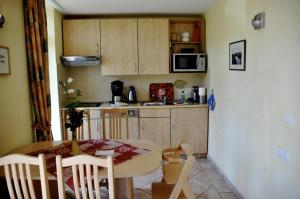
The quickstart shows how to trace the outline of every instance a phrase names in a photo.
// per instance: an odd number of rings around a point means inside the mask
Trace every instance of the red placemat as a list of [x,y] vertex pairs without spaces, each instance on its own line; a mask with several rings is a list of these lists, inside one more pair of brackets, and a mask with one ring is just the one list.
[[[87,140],[83,141],[78,142],[80,149],[81,153],[84,154],[95,155],[96,150],[114,150],[113,163],[116,165],[122,163],[135,157],[149,152],[149,149],[142,149],[119,141],[111,140]],[[56,158],[55,160],[56,155],[60,155],[64,158],[72,156],[72,142],[68,142],[70,143],[65,143],[52,147],[28,153],[28,155],[34,156],[38,156],[39,153],[44,153],[46,161],[47,171],[49,173],[56,177]],[[66,184],[74,191],[74,188],[71,168],[64,168],[64,179]]]

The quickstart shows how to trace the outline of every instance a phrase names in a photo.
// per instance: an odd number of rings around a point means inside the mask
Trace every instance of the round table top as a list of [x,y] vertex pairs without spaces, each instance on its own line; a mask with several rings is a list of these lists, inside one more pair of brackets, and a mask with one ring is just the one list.
[[[162,151],[160,147],[152,141],[146,140],[120,140],[121,142],[129,144],[139,148],[142,148],[150,150],[148,153],[142,154],[124,162],[114,166],[114,177],[118,178],[122,178],[139,176],[146,175],[156,170],[160,167],[161,161],[162,160],[161,153]],[[45,141],[43,142],[39,142],[30,144],[25,146],[19,147],[12,151],[11,153],[19,153],[24,154],[38,150],[44,149],[59,145],[63,143],[69,142],[71,141]]]

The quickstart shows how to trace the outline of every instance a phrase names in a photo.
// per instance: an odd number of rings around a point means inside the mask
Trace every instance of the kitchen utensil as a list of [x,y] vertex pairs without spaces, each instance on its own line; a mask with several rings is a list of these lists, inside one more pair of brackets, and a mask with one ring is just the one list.
[[183,42],[188,42],[190,39],[190,33],[186,31],[181,33],[181,38]]
[[195,48],[181,48],[181,53],[194,53]]

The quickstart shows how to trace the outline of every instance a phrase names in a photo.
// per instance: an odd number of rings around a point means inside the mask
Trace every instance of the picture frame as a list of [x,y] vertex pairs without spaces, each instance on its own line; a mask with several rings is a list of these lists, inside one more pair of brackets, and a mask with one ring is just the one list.
[[9,48],[4,46],[0,46],[0,75],[10,75],[10,65],[9,52]]
[[239,41],[233,42],[229,44],[229,70],[245,71],[246,69],[246,40],[241,40]]

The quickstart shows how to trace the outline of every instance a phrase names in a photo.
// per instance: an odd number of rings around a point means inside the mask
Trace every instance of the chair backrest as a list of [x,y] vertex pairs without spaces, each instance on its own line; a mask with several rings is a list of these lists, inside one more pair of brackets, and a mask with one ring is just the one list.
[[188,177],[190,173],[192,168],[195,161],[195,157],[190,155],[189,155],[186,160],[184,166],[174,187],[169,198],[170,199],[177,199],[182,191],[183,191],[186,198],[190,199],[195,198],[195,197],[192,191],[188,185]]
[[[91,110],[87,109],[82,113],[84,114],[83,123],[80,127],[76,129],[76,139],[79,140],[83,140],[87,137],[88,138],[86,139],[91,139],[91,124],[90,115],[90,111]],[[61,113],[63,134],[63,140],[71,140],[72,138],[72,132],[68,129],[65,128],[66,114],[65,110],[62,110]],[[84,134],[88,133],[87,134],[87,136]],[[87,128],[87,129],[85,128],[86,126]]]
[[[101,110],[102,126],[102,139],[106,139],[106,118],[108,118],[109,122],[109,138],[112,139],[120,139],[122,138],[121,133],[122,125],[121,120],[122,122],[122,116],[125,116],[126,133],[126,137],[124,138],[128,139],[128,110],[126,109],[103,109]],[[107,114],[110,117],[106,117]]]
[[[93,191],[95,190],[96,199],[101,199],[99,185],[100,180],[99,178],[98,167],[107,168],[108,177],[109,195],[110,199],[115,199],[114,186],[114,178],[113,167],[112,156],[107,156],[107,158],[103,158],[91,156],[89,155],[83,154],[67,158],[62,158],[60,155],[56,156],[57,177],[58,185],[59,199],[65,199],[64,183],[63,172],[63,167],[72,167],[73,180],[74,184],[75,194],[77,199],[81,198],[79,190],[79,182],[80,180],[80,186],[82,197],[83,199],[90,198],[94,198]],[[79,168],[79,181],[78,179],[78,167]],[[94,188],[93,190],[93,185],[92,180],[94,183]]]
[[[33,199],[37,198],[35,194],[30,167],[30,165],[34,165],[39,167],[40,179],[41,184],[42,198],[45,199],[50,198],[49,193],[48,181],[45,162],[45,155],[40,153],[38,157],[32,157],[27,155],[17,154],[11,154],[0,158],[0,166],[4,166],[5,174],[6,181],[10,197],[11,198],[24,198],[33,198]],[[26,171],[24,173],[24,165]],[[13,185],[12,183],[13,180]]]

